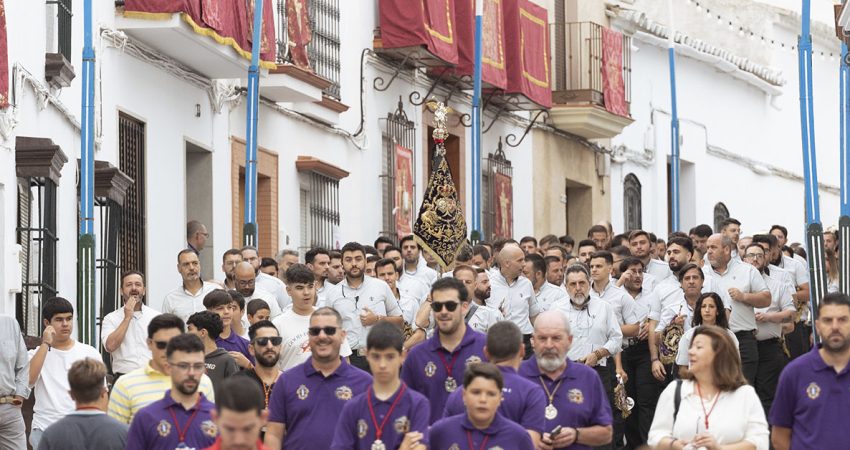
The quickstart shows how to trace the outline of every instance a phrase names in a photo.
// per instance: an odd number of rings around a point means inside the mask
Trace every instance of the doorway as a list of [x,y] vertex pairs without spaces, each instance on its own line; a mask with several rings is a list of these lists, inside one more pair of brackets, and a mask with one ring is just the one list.
[[213,194],[212,153],[197,145],[186,141],[186,186],[185,191],[186,221],[197,220],[206,226],[208,235],[205,247],[199,257],[201,264],[201,271],[202,279],[209,280],[214,278],[215,251],[212,240],[213,232]]

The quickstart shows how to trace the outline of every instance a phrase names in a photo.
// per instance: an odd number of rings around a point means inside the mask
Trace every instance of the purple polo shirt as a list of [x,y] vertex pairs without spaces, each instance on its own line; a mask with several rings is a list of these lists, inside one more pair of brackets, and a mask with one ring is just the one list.
[[185,433],[183,442],[190,448],[201,449],[209,447],[215,442],[218,432],[216,424],[211,420],[211,413],[216,407],[201,394],[198,403],[188,410],[174,400],[167,389],[164,398],[143,408],[134,416],[129,429],[126,450],[174,450],[181,442],[179,437],[181,433]]
[[[549,432],[559,425],[566,427],[579,428],[599,425],[604,426],[612,425],[612,413],[607,394],[597,373],[594,369],[583,364],[568,362],[565,371],[554,381],[544,374],[543,376],[537,364],[535,355],[521,364],[519,374],[532,382],[536,383],[540,390],[545,393],[541,380],[553,396],[553,404],[557,410],[557,418],[550,420],[546,419],[544,428]],[[567,449],[590,449],[591,447],[574,443]],[[548,396],[545,401],[548,405]]]
[[[384,422],[381,440],[387,449],[395,449],[399,447],[406,433],[417,431],[423,434],[424,438],[421,443],[428,447],[428,415],[429,409],[428,400],[422,395],[409,388],[405,388],[399,399],[400,388],[385,401],[377,399],[372,388],[365,393],[360,394],[345,405],[337,422],[332,444],[330,448],[334,450],[348,450],[353,449],[370,450],[376,438],[376,427],[371,415],[367,399],[371,398],[375,419],[379,425]],[[391,415],[387,418],[389,411],[395,402]]]
[[446,382],[448,375],[446,365],[451,366],[451,374],[458,388],[462,385],[465,367],[467,363],[486,361],[483,351],[487,336],[468,327],[459,345],[451,353],[443,347],[439,339],[439,333],[435,333],[433,337],[411,349],[403,365],[401,376],[404,382],[411,388],[424,395],[430,402],[430,423],[432,424],[441,418],[445,405],[450,393],[446,389]]
[[[544,428],[545,422],[544,411],[547,404],[546,398],[540,386],[522,377],[512,367],[498,366],[504,378],[503,399],[498,411],[507,419],[519,424],[525,429],[542,433],[550,431]],[[444,410],[444,417],[448,417],[466,413],[462,398],[463,388],[459,389],[450,395]]]
[[482,448],[490,449],[497,448],[517,450],[534,450],[534,445],[527,431],[519,425],[503,417],[498,412],[490,426],[484,430],[480,430],[474,427],[466,414],[447,417],[436,422],[430,429],[430,441],[432,449],[471,449],[476,450]]
[[269,421],[285,424],[286,432],[283,444],[284,448],[301,449],[326,449],[330,447],[333,436],[333,429],[345,404],[356,396],[365,392],[372,382],[371,375],[343,361],[337,369],[327,377],[313,367],[311,358],[283,373],[274,386],[269,401]]
[[235,351],[242,354],[253,364],[255,364],[255,360],[248,350],[249,344],[250,344],[248,340],[236,334],[235,332],[231,331],[230,336],[226,339],[219,337],[215,340],[217,347],[221,348],[227,351]]
[[850,439],[850,427],[847,426],[850,415],[850,404],[847,400],[847,395],[850,391],[850,366],[846,366],[840,373],[836,373],[833,367],[827,365],[819,353],[820,345],[789,363],[781,373],[769,417],[769,423],[773,426],[778,426],[791,429],[791,449],[831,449],[846,448]]

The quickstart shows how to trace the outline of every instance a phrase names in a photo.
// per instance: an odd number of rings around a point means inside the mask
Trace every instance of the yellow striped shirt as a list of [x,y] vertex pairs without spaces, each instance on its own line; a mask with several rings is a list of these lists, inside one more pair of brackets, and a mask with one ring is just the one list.
[[[140,409],[162,398],[167,390],[172,388],[171,377],[152,368],[149,363],[143,367],[129,372],[118,379],[113,387],[108,406],[108,415],[123,423],[128,424]],[[207,375],[203,375],[200,383],[199,389],[209,401],[214,402],[213,384]]]

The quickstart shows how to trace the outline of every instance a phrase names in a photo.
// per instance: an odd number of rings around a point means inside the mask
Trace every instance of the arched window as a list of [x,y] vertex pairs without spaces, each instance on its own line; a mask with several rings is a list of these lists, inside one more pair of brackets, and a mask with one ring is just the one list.
[[722,202],[718,202],[714,207],[714,228],[717,233],[721,232],[721,223],[730,217],[730,214],[727,208]]
[[641,184],[635,175],[631,173],[625,176],[624,185],[624,220],[625,230],[637,230],[642,228],[642,203]]

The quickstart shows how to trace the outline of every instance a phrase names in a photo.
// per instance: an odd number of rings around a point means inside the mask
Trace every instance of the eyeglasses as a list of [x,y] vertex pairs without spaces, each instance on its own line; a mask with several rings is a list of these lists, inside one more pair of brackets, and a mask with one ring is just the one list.
[[449,312],[453,312],[459,307],[459,302],[454,301],[440,302],[435,301],[431,303],[431,307],[433,311],[438,313],[442,311],[444,307]]
[[745,253],[745,258],[754,259],[758,259],[763,258],[766,256],[764,254],[748,253],[746,255]]
[[165,350],[167,346],[168,342],[169,341],[153,341],[157,349],[161,350]]
[[188,363],[169,363],[172,368],[176,368],[183,372],[189,372],[190,370],[196,372],[203,372],[206,367],[204,363],[196,363],[192,364]]
[[310,336],[319,336],[323,330],[326,336],[331,336],[335,335],[337,331],[337,327],[328,326],[324,327],[309,327],[308,330]]
[[255,285],[255,279],[250,279],[252,280],[236,280],[236,284],[237,286],[246,287]]
[[273,346],[277,346],[281,345],[282,341],[282,337],[278,336],[274,336],[270,337],[259,337],[255,338],[253,342],[261,347],[266,347],[270,341]]

